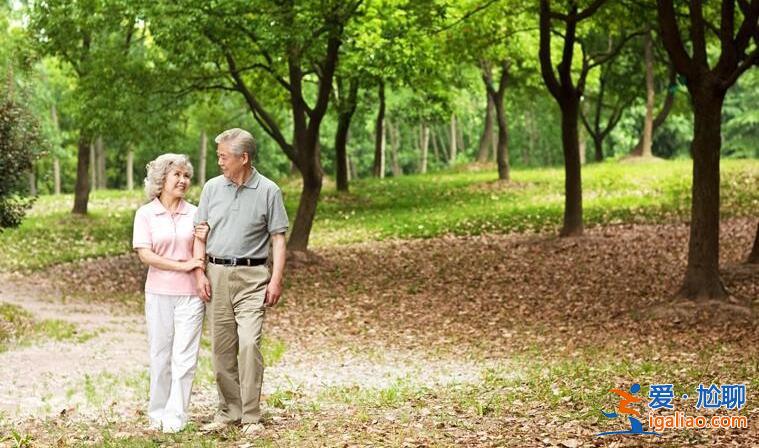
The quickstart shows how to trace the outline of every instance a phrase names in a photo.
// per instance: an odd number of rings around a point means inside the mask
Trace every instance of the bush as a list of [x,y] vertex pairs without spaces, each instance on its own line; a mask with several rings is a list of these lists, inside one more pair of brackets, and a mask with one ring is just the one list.
[[37,125],[35,121],[25,108],[14,101],[11,94],[0,100],[0,229],[8,227],[15,227],[19,225],[34,199],[21,196],[23,181],[31,168],[34,155],[32,148],[39,142],[39,135]]

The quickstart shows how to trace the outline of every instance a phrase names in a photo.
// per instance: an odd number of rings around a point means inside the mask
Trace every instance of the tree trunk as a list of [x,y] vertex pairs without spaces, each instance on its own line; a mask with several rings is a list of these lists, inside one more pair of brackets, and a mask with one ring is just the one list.
[[95,144],[91,141],[89,144],[89,156],[90,158],[89,169],[91,177],[89,188],[94,190],[97,186],[97,155],[95,149]]
[[[55,147],[55,151],[53,155],[53,166],[54,188],[54,194],[57,195],[61,194],[60,164],[59,159],[55,153],[60,149]],[[59,130],[59,121],[57,109],[56,104],[51,105],[51,117],[54,129],[57,133]]]
[[580,149],[578,132],[579,98],[571,94],[563,97],[560,102],[561,111],[562,141],[565,169],[565,205],[563,225],[559,236],[578,236],[583,234],[583,221],[582,198]]
[[[587,140],[582,130],[582,128],[578,128],[578,153],[581,166],[586,164],[586,158]],[[599,162],[603,160],[603,153],[601,153]]]
[[454,165],[456,160],[457,154],[457,127],[456,116],[454,112],[451,116],[450,125],[450,142],[449,161],[449,165]]
[[338,116],[338,124],[335,139],[336,163],[336,179],[337,191],[349,192],[349,178],[347,152],[347,143],[350,124],[351,119],[351,115],[341,112]]
[[306,126],[306,114],[305,104],[299,101],[293,104],[294,126],[294,139],[297,150],[297,165],[301,173],[303,182],[300,199],[292,229],[287,245],[287,250],[304,252],[307,250],[321,189],[323,184],[323,173],[321,165],[319,134],[319,126],[313,126],[313,122]]
[[299,204],[296,215],[291,234],[287,244],[287,249],[295,251],[307,251],[310,234],[312,228],[322,184],[322,179],[321,168],[317,166],[310,169],[303,168],[303,186],[301,192]]
[[201,188],[205,185],[207,177],[207,155],[208,139],[206,131],[202,129],[200,139],[198,171],[198,184]]
[[465,138],[465,134],[464,132],[465,126],[458,125],[458,122],[457,125],[457,145],[458,151],[465,151],[468,146],[467,145],[467,141]]
[[390,135],[391,157],[391,168],[393,177],[399,177],[402,173],[401,169],[399,164],[398,155],[400,141],[400,135],[397,123],[388,121],[387,119],[388,131]]
[[[604,157],[603,150],[603,135],[593,135],[592,137],[594,144],[594,158],[596,162],[602,162]],[[586,140],[582,139],[580,144],[581,148],[580,150],[581,162],[585,151],[584,145],[581,143]]]
[[102,136],[98,136],[96,142],[97,162],[98,160],[97,167],[98,172],[97,177],[98,184],[98,189],[107,189],[106,164],[106,158],[105,147],[103,141]]
[[33,167],[33,164],[28,173],[29,188],[29,192],[31,196],[37,196],[38,193],[37,188],[37,182],[34,165]]
[[[351,158],[346,154],[345,160],[346,166],[346,192],[350,183],[350,182],[354,176],[353,174],[353,170]],[[350,136],[346,137],[350,139]]]
[[61,195],[61,178],[60,165],[60,161],[56,156],[53,160],[53,164],[54,186],[54,195]]
[[653,41],[650,29],[645,35],[644,51],[646,83],[646,108],[643,133],[642,137],[641,156],[646,157],[651,157],[652,153],[653,117],[653,112],[655,97],[653,65]]
[[71,213],[84,215],[87,214],[88,203],[90,186],[89,183],[90,155],[95,151],[90,139],[85,133],[80,133],[78,144],[77,177],[76,176],[74,206]]
[[[595,162],[602,162],[604,158],[603,147],[603,143],[604,135],[601,129],[601,116],[604,104],[607,80],[606,76],[607,72],[602,68],[599,83],[599,88],[593,121],[593,125],[579,129],[579,134],[580,156],[581,164],[585,165],[586,153],[586,138],[583,131],[587,131],[593,139],[595,148],[594,155]],[[584,113],[584,109],[580,109],[580,114]]]
[[[653,120],[651,126],[651,143],[653,143],[653,135],[656,131],[666,120],[674,104],[676,73],[674,69],[670,68],[670,73],[666,96],[661,109]],[[641,133],[641,137],[636,145],[630,152],[631,156],[643,156],[643,141],[644,135]],[[652,156],[652,149],[649,155]],[[655,98],[655,93],[651,93]]]
[[492,97],[486,90],[487,104],[483,132],[479,140],[479,148],[477,156],[477,162],[483,163],[488,161],[490,145],[491,147],[494,132],[493,117],[495,110],[495,106]]
[[[498,169],[499,180],[510,180],[510,169],[508,149],[508,130],[504,102],[504,95],[502,94],[494,98],[494,104],[498,125],[498,136],[497,143],[498,147],[496,156]],[[501,76],[508,76],[505,73]]]
[[349,179],[350,175],[348,169],[347,143],[349,135],[350,124],[356,109],[359,84],[358,78],[351,78],[346,96],[341,95],[341,100],[338,106],[338,125],[335,138],[336,162],[336,175],[337,191],[349,192]]
[[754,264],[759,264],[759,222],[757,225],[757,229],[752,249],[747,259],[747,263]]
[[727,293],[719,275],[719,206],[721,131],[721,115],[724,93],[716,93],[713,87],[689,86],[693,103],[694,119],[694,137],[690,147],[693,157],[693,175],[690,235],[688,249],[688,258],[685,276],[679,295],[691,299],[714,298],[725,298]]
[[530,164],[530,154],[535,154],[535,151],[537,143],[537,130],[536,128],[534,112],[530,105],[525,111],[525,123],[527,131],[528,143],[527,148],[522,144],[522,156],[524,165],[529,166]]
[[385,110],[386,106],[385,101],[385,88],[384,81],[380,81],[378,90],[379,102],[379,107],[375,125],[375,147],[373,171],[373,177],[384,178],[385,164],[385,144],[386,140],[385,131]]
[[126,173],[127,183],[127,190],[131,192],[134,188],[134,178],[133,174],[134,170],[134,151],[130,148],[127,153]]
[[432,144],[434,156],[435,156],[435,160],[439,162],[440,160],[440,152],[438,140],[438,133],[433,131],[435,131],[435,129],[433,128],[429,130],[432,134],[430,139]]
[[359,178],[358,177],[357,168],[355,163],[353,159],[348,155],[347,158],[348,158],[348,162],[349,172],[348,170],[349,177],[349,181],[353,179]]
[[428,153],[430,137],[430,132],[429,127],[426,122],[422,122],[421,129],[421,156],[420,171],[422,174],[427,173]]

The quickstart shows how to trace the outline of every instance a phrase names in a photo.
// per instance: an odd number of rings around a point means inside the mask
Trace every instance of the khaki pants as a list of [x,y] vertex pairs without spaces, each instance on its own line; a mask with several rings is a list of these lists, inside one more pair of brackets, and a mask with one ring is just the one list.
[[208,309],[212,341],[212,357],[219,398],[219,407],[215,420],[224,423],[240,422],[245,423],[257,423],[261,420],[260,399],[264,367],[260,346],[265,313],[264,298],[270,275],[267,266],[225,266],[208,263],[206,270],[211,286],[212,296]]

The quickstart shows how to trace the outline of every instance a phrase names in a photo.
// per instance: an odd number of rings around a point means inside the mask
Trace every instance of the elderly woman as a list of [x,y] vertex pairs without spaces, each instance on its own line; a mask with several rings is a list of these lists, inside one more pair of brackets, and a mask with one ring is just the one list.
[[197,208],[184,200],[193,172],[192,166],[186,155],[164,154],[148,164],[145,189],[149,202],[138,209],[134,222],[133,245],[143,263],[149,266],[145,289],[145,311],[147,323],[150,359],[150,393],[148,413],[151,429],[161,429],[165,432],[176,432],[185,428],[191,391],[197,362],[205,305],[197,294],[195,277],[192,270],[204,268],[204,261],[193,258],[194,238],[193,219]]

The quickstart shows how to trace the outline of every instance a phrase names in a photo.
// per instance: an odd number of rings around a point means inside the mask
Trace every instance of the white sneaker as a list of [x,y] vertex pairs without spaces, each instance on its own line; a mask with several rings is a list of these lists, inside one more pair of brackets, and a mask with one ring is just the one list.
[[162,429],[162,424],[161,420],[152,418],[150,419],[149,420],[149,424],[148,429],[152,431],[161,431]]
[[173,416],[165,416],[162,420],[162,427],[164,433],[174,433],[182,431],[186,427],[186,422],[181,418]]

